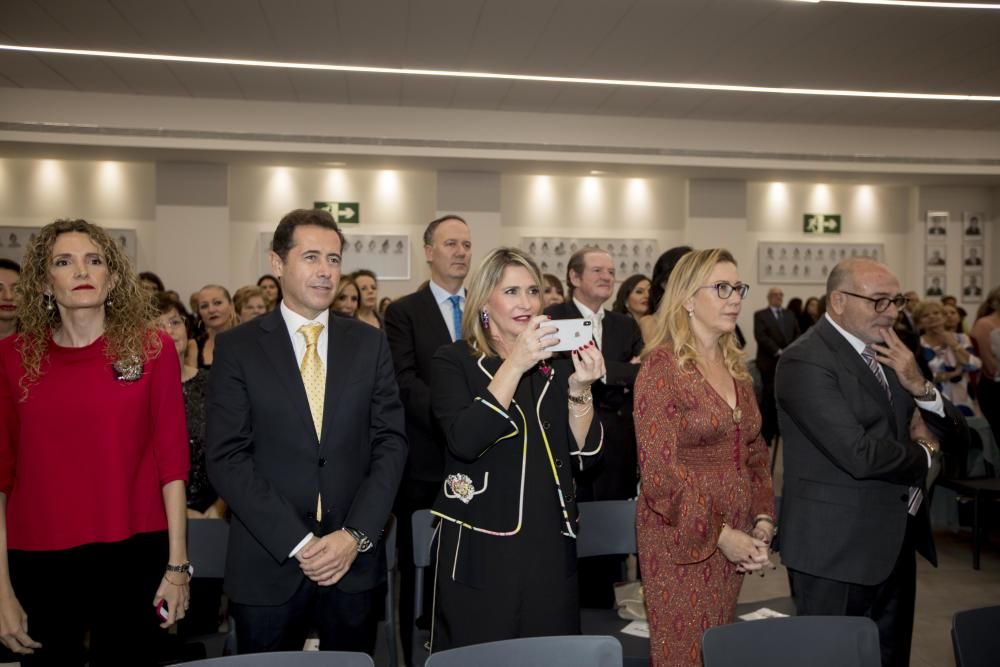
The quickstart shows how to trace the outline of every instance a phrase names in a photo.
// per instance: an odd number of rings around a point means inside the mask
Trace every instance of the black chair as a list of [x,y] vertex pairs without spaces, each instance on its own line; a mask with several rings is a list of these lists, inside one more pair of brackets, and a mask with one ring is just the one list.
[[[432,515],[430,509],[415,511],[411,518],[413,542],[413,559],[415,567],[414,602],[413,617],[415,621],[423,615],[424,603],[424,597],[427,593],[424,588],[425,577],[424,572],[430,566],[433,542],[438,520]],[[419,628],[415,623],[413,629],[412,652],[412,665],[407,667],[423,667],[429,655],[430,632]],[[429,591],[432,596],[434,591]]]
[[397,667],[398,663],[396,618],[395,617],[395,600],[396,596],[395,577],[397,566],[396,539],[396,519],[394,515],[390,515],[383,537],[385,548],[387,575],[387,580],[383,627],[387,647],[388,667]]
[[994,667],[1000,659],[1000,605],[957,612],[953,617],[951,634],[952,638],[956,667]]
[[[195,564],[194,580],[211,579],[221,581],[225,574],[229,527],[228,521],[221,519],[188,519],[187,524],[187,542],[189,559]],[[229,618],[229,633],[217,633],[185,637],[185,644],[202,644],[205,648],[205,657],[210,658],[236,653],[234,622]]]
[[881,667],[881,661],[878,628],[871,619],[864,617],[826,616],[804,616],[798,617],[769,619],[718,626],[709,629],[703,634],[702,643],[704,667],[798,667],[805,665],[812,667]]
[[[613,555],[624,555],[637,553],[635,514],[637,501],[631,500],[579,502],[579,526],[577,532],[577,558]],[[649,639],[624,634],[620,631],[630,622],[620,618],[615,610],[583,608],[581,612],[581,629],[584,635],[609,635],[618,639],[622,647],[624,664],[630,667],[649,664],[650,652]]]
[[[971,499],[973,511],[972,525],[973,547],[973,570],[980,570],[980,554],[990,522],[989,518],[991,506],[1000,499],[1000,478],[990,476],[986,477],[940,477],[936,485],[953,490],[958,496]],[[983,451],[993,446],[993,435],[987,422],[983,419],[967,418],[970,427],[970,435],[973,441],[979,440]],[[987,463],[987,472],[991,472],[991,467]]]
[[371,657],[364,653],[323,651],[290,651],[288,652],[279,652],[238,655],[181,663],[186,666],[197,667],[373,667],[374,663]]
[[586,635],[526,638],[492,642],[436,652],[427,660],[426,667],[597,667],[622,667],[622,647],[614,637]]

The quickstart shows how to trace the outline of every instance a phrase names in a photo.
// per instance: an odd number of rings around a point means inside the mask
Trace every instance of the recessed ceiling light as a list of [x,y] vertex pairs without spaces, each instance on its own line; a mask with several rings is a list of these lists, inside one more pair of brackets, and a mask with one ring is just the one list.
[[325,166],[334,167],[342,167],[347,166],[347,163],[342,161],[332,161],[330,162],[325,162],[321,163]]
[[851,4],[882,5],[891,6],[929,8],[948,9],[971,9],[1000,10],[1000,4],[992,3],[949,2],[914,0],[792,0],[794,1],[815,4],[822,2],[833,2]]
[[608,172],[601,170],[590,170],[590,175],[604,175],[608,173]]
[[496,80],[529,81],[534,82],[662,89],[675,89],[796,95],[950,101],[1000,102],[1000,95],[980,95],[802,88],[703,83],[572,77],[503,73],[379,67],[331,64],[256,60],[144,53],[26,46],[11,44],[0,44],[0,51],[28,52],[41,54],[81,56],[165,62],[260,67],[282,69],[441,77]]

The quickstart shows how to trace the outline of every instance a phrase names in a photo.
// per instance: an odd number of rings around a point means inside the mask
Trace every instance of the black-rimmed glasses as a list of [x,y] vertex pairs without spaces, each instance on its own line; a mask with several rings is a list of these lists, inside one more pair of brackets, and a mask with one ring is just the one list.
[[699,289],[714,289],[720,299],[728,299],[735,291],[739,296],[741,300],[745,298],[750,289],[749,285],[742,283],[733,284],[726,282],[718,282],[713,284],[701,286]]
[[886,311],[890,305],[895,305],[897,309],[902,309],[907,302],[907,298],[903,295],[899,294],[893,297],[882,297],[876,298],[842,290],[837,290],[845,294],[872,302],[877,313],[881,313]]

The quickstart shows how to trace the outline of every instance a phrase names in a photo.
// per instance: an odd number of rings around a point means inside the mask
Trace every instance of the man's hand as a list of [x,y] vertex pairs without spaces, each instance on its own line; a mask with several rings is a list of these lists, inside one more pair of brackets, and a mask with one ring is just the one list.
[[912,395],[919,395],[924,393],[925,379],[921,372],[913,354],[899,338],[892,328],[882,328],[883,344],[872,344],[871,348],[876,352],[877,360],[893,369],[896,373],[901,385]]
[[305,575],[321,586],[330,586],[336,584],[349,570],[357,554],[357,543],[351,535],[342,529],[321,537],[314,537],[295,555]]

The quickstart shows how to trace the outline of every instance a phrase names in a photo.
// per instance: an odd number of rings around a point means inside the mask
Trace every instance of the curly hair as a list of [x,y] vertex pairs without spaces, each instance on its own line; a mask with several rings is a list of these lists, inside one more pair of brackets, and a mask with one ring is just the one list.
[[46,356],[52,333],[61,327],[59,308],[47,308],[51,301],[46,295],[50,282],[50,268],[53,247],[59,234],[75,232],[87,234],[104,255],[111,284],[104,310],[105,314],[104,330],[107,357],[112,364],[128,364],[140,359],[144,362],[158,355],[162,346],[155,324],[157,314],[148,291],[143,288],[127,257],[117,243],[100,227],[81,219],[61,219],[43,227],[25,253],[21,275],[17,288],[18,300],[16,312],[21,327],[17,345],[25,372],[20,384],[26,400],[30,386],[36,383],[42,375],[42,363]]
[[[693,371],[694,365],[701,361],[701,356],[697,348],[694,335],[684,303],[693,298],[699,289],[706,281],[717,264],[725,262],[736,265],[736,261],[728,250],[719,248],[697,251],[691,251],[681,257],[670,276],[664,298],[655,314],[656,330],[640,355],[644,358],[662,346],[669,346],[675,355],[680,370]],[[718,343],[723,357],[723,362],[733,377],[740,379],[747,379],[750,375],[733,331],[721,336]]]

